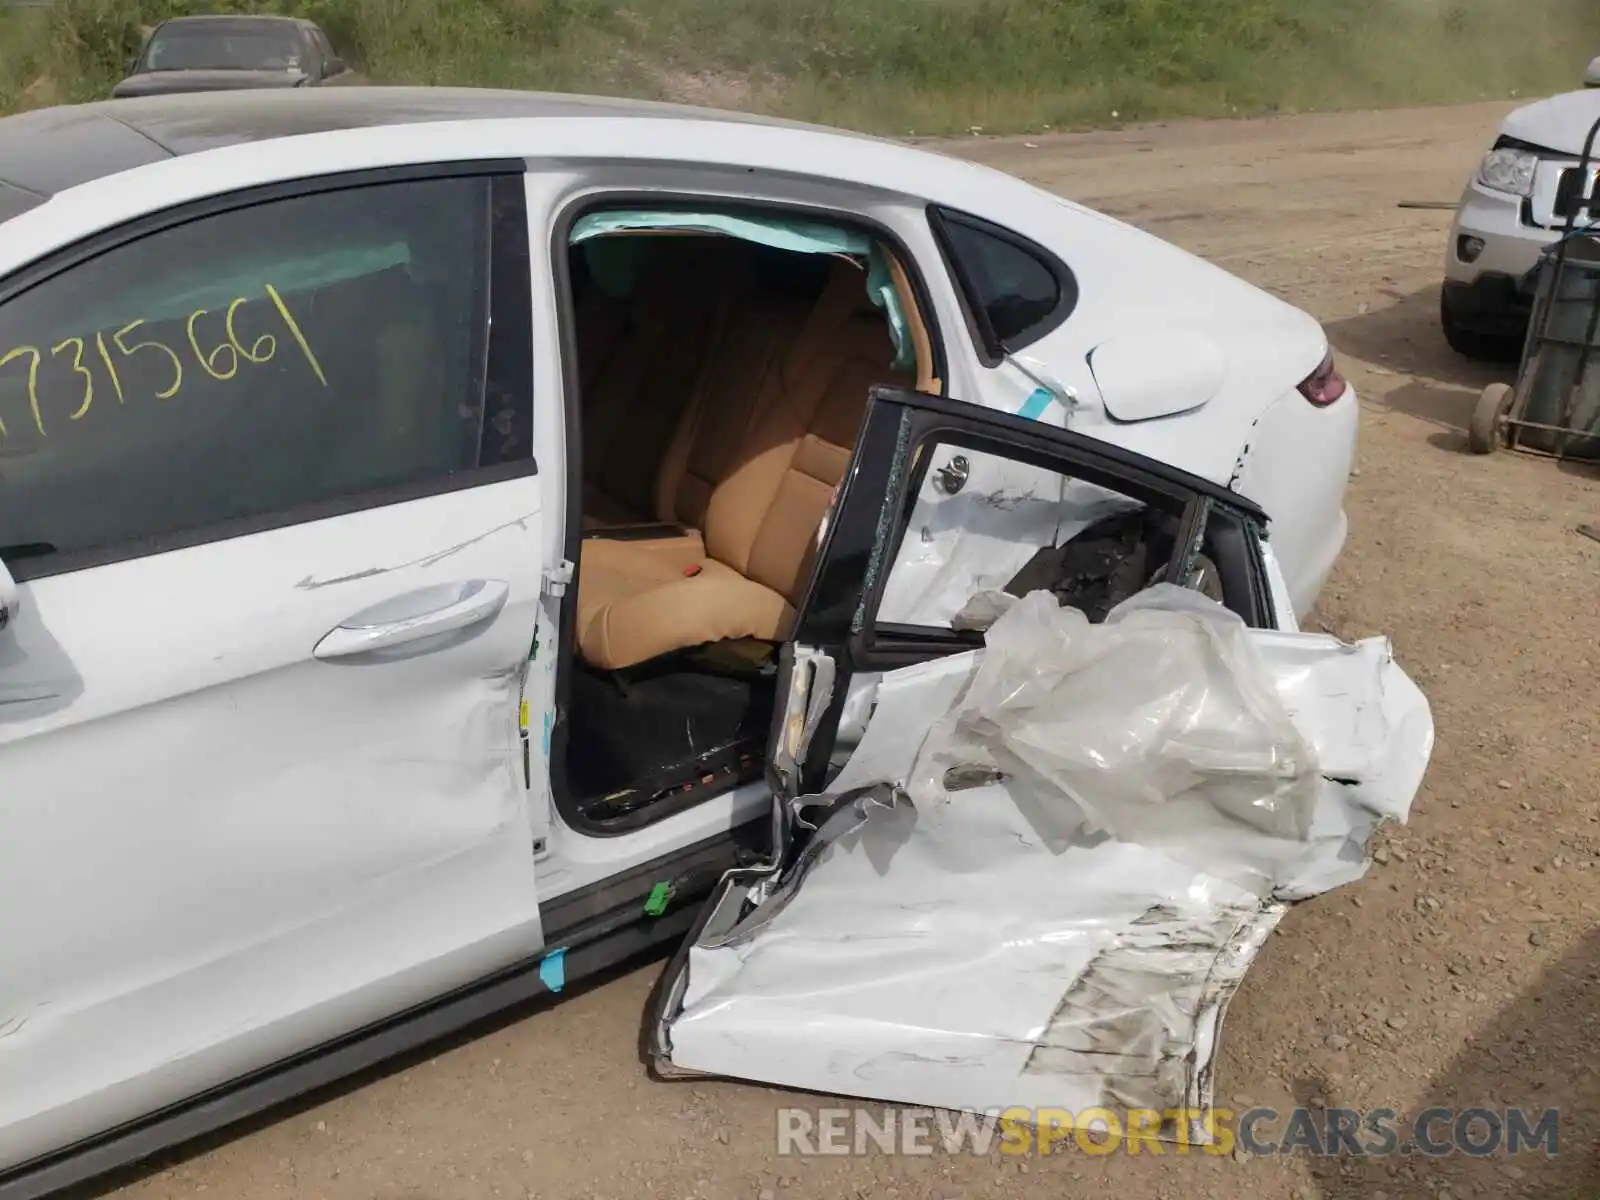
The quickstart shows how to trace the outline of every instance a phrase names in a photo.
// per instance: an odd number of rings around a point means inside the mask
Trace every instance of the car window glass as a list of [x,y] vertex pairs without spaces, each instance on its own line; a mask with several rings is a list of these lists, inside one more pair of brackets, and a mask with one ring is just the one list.
[[267,29],[214,31],[205,29],[176,28],[158,31],[147,49],[142,69],[146,71],[255,69],[264,70],[287,70],[299,67],[304,56],[298,37],[290,30]]
[[[223,212],[161,230],[76,264],[0,305],[0,552],[9,558],[108,547],[429,481],[529,455],[531,422],[516,346],[526,347],[527,317],[518,315],[489,345],[491,225],[520,258],[523,313],[527,302],[526,236],[519,191],[481,177],[415,181],[319,193]],[[520,282],[508,271],[496,294]]]
[[1116,601],[1143,588],[1171,557],[1181,513],[1152,511],[1139,500],[1086,480],[949,441],[919,446],[914,474],[921,477],[909,499],[903,534],[876,613],[878,622],[946,630],[974,627],[963,613],[980,593],[1006,592],[1018,596],[1043,587],[1098,621]]
[[970,305],[981,313],[998,344],[989,350],[1016,349],[1041,336],[1065,318],[1075,297],[1064,294],[1063,281],[1048,261],[1015,240],[985,228],[982,223],[945,212],[940,222],[948,253],[953,258]]

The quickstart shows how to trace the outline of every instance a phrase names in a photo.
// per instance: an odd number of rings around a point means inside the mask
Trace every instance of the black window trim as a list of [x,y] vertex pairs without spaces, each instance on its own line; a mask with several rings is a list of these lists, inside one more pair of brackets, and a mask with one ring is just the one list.
[[[1080,296],[1077,277],[1070,267],[1049,249],[1019,233],[982,217],[947,206],[929,204],[924,211],[947,272],[953,283],[973,343],[984,366],[992,368],[1000,365],[1008,354],[1017,352],[1049,335],[1062,325],[1076,309]],[[1010,245],[1037,261],[1051,273],[1058,287],[1057,302],[1050,314],[1031,328],[1026,335],[1006,343],[996,335],[978,298],[978,291],[951,243],[947,225],[962,226]]]
[[[904,390],[876,388],[873,399],[902,409],[901,437],[909,427],[918,445],[946,437],[972,449],[1066,474],[1115,490],[1146,503],[1162,504],[1180,518],[1180,537],[1211,534],[1213,527],[1242,530],[1264,526],[1266,517],[1254,503],[1205,479],[1108,443],[995,410]],[[892,513],[901,514],[908,496],[914,495],[931,463],[925,460],[904,478],[889,478],[884,484],[884,504],[857,528],[831,527],[798,610],[794,640],[818,647],[847,648],[853,670],[889,669],[911,645],[921,648],[918,657],[970,648],[974,640],[954,630],[879,622],[876,615],[905,531],[904,515],[894,515],[892,528],[884,528]],[[1245,589],[1237,598],[1251,610],[1240,615],[1253,627],[1272,627],[1276,618],[1257,552],[1251,552],[1247,578],[1230,575],[1231,589]],[[891,441],[881,422],[866,431],[846,473],[847,486],[853,488],[864,458],[899,452],[899,439]],[[849,600],[849,564],[862,565],[866,572],[853,600]],[[1206,529],[1194,529],[1197,507],[1206,508]],[[1190,550],[1175,545],[1174,561]],[[830,592],[838,599],[830,605],[825,598]],[[849,498],[841,492],[841,510]]]
[[[934,377],[949,388],[948,353],[920,261],[898,233],[874,218],[850,209],[761,197],[732,196],[676,182],[656,189],[643,185],[607,185],[581,191],[563,200],[552,220],[549,242],[550,294],[554,301],[561,361],[566,462],[564,556],[576,565],[576,578],[581,582],[583,439],[575,312],[569,257],[571,228],[580,218],[593,212],[643,207],[659,210],[742,212],[785,215],[834,224],[866,234],[891,249],[903,267],[930,340]],[[547,759],[555,808],[565,822],[591,837],[623,836],[669,814],[656,805],[603,825],[585,819],[571,802],[564,773],[573,656],[576,650],[577,586],[571,587],[560,611],[554,689],[555,717]]]
[[[0,306],[86,262],[149,236],[215,216],[284,200],[369,187],[446,178],[510,178],[515,182],[510,191],[523,206],[527,162],[518,158],[402,165],[295,178],[223,193],[161,210],[97,232],[20,269],[0,283]],[[426,480],[359,491],[271,512],[84,549],[4,558],[5,565],[16,582],[24,583],[384,507],[539,474],[536,458],[531,452],[526,459],[450,473]],[[532,380],[532,330],[525,327],[523,351],[524,379]],[[535,305],[530,255],[527,279],[528,308]],[[491,324],[493,320],[493,261],[491,256]]]
[[[830,526],[798,608],[794,628],[780,658],[779,695],[785,695],[795,645],[807,645],[834,655],[837,671],[830,700],[800,768],[799,791],[816,793],[825,789],[834,742],[852,677],[857,674],[887,671],[974,649],[982,640],[951,630],[876,622],[877,610],[904,531],[904,502],[915,479],[896,478],[893,471],[863,472],[864,461],[891,461],[909,438],[923,444],[944,434],[991,443],[985,448],[1016,459],[1041,458],[1048,467],[1124,489],[1162,496],[1182,506],[1183,525],[1193,536],[1198,510],[1208,509],[1211,523],[1207,530],[1229,539],[1264,534],[1267,518],[1256,503],[1211,481],[1112,443],[955,399],[881,387],[873,392],[874,410],[880,401],[900,409],[899,420],[867,419],[849,464]],[[1252,628],[1276,628],[1277,616],[1258,543],[1250,542],[1242,570],[1232,570],[1224,587],[1247,589],[1240,597],[1252,611],[1243,617]],[[863,484],[876,490],[863,498],[870,502],[881,491],[881,504],[851,503],[850,493]],[[781,705],[774,715],[774,737],[782,717]]]
[[[1191,532],[1200,508],[1209,508],[1210,498],[1159,478],[1109,467],[1075,454],[1019,443],[985,428],[980,421],[937,420],[915,433],[916,445],[934,450],[946,445],[957,451],[987,454],[1108,489],[1151,508],[1161,509],[1178,522],[1180,531],[1165,569],[1185,556],[1184,535]],[[922,654],[954,652],[983,645],[982,635],[939,626],[883,621],[878,616],[893,568],[898,561],[909,527],[904,514],[888,532],[875,577],[864,591],[850,642],[851,662],[890,669],[908,649],[919,648]],[[887,503],[909,512],[908,502],[920,494],[933,465],[931,453],[924,455],[905,480],[891,486]]]

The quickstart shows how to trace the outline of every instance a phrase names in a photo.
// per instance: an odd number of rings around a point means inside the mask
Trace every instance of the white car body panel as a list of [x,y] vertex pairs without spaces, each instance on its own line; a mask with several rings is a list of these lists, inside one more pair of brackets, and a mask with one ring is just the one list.
[[1091,352],[1090,365],[1108,415],[1116,421],[1133,422],[1186,413],[1207,404],[1224,386],[1228,369],[1226,354],[1213,338],[1177,327],[1167,331],[1134,331],[1111,338]]
[[1505,117],[1499,129],[1502,135],[1565,153],[1575,159],[1581,154],[1584,142],[1596,120],[1600,118],[1600,93],[1593,89],[1584,89],[1560,94],[1519,107]]
[[[0,1044],[9,1083],[0,1095],[0,1167],[110,1127],[467,982],[542,946],[531,845],[549,805],[545,790],[524,785],[516,709],[540,594],[541,516],[537,476],[515,479],[21,583],[18,615],[0,640],[0,764],[5,772],[6,830],[0,841],[0,907],[13,916],[0,943]],[[316,661],[312,650],[335,628],[376,605],[438,606],[433,589],[478,579],[508,585],[503,608],[441,649],[385,660]]]
[[[1095,627],[1042,592],[1020,601],[991,628],[987,649],[885,673],[867,730],[825,797],[780,800],[779,820],[806,820],[803,805],[868,789],[825,815],[812,843],[763,887],[732,887],[688,954],[682,1002],[664,1023],[670,1068],[887,1101],[992,1113],[1023,1107],[1147,1109],[1170,1115],[1164,1134],[1202,1142],[1219,1026],[1228,999],[1286,905],[1362,876],[1367,838],[1381,820],[1404,820],[1432,750],[1429,706],[1380,638],[1348,645],[1326,636],[1251,630],[1211,602],[1160,584]],[[998,770],[1000,781],[946,789],[947,772]],[[1188,1113],[1190,1128],[1174,1129],[1171,1110]]]
[[[1021,412],[1040,385],[1026,362],[1038,362],[1075,396],[1070,426],[1222,483],[1234,479],[1247,452],[1295,460],[1348,441],[1358,418],[1354,390],[1324,411],[1308,408],[1296,437],[1276,445],[1248,436],[1258,417],[1315,369],[1327,351],[1327,340],[1315,319],[1215,266],[1134,228],[991,169],[894,143],[803,127],[656,117],[647,120],[548,117],[488,119],[318,133],[176,157],[120,173],[111,187],[102,182],[69,189],[9,221],[0,253],[0,277],[81,237],[185,201],[284,179],[416,162],[452,162],[512,155],[537,160],[672,162],[739,169],[759,184],[763,173],[849,185],[899,199],[913,212],[928,201],[974,212],[1034,239],[1064,257],[1077,277],[1082,300],[1064,323],[1014,357],[1022,362],[987,368],[978,363],[954,294],[936,297],[936,311],[952,366],[946,392],[1001,411]],[[1106,413],[1088,359],[1096,347],[1132,328],[1157,341],[1164,330],[1178,330],[1177,347],[1195,333],[1213,339],[1227,356],[1227,376],[1209,403],[1184,415],[1126,424]],[[1302,529],[1276,516],[1284,497],[1247,492],[1275,518],[1280,545],[1336,541],[1343,524],[1338,511],[1316,513],[1314,527]],[[1295,577],[1305,554],[1283,556],[1298,609],[1315,597],[1315,580]],[[950,286],[927,236],[911,247],[931,284]],[[1041,417],[1060,425],[1067,415],[1058,403]]]

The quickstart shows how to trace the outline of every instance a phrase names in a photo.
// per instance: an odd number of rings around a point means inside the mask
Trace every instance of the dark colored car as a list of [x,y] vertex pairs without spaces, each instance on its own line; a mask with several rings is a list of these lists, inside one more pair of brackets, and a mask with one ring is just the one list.
[[165,20],[153,30],[126,77],[112,91],[113,98],[200,91],[318,86],[352,81],[346,64],[334,50],[326,34],[312,21],[286,17],[201,16]]

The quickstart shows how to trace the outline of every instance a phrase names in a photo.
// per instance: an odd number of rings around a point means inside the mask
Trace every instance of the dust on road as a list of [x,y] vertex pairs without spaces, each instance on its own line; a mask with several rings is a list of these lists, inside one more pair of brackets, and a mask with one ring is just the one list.
[[291,1195],[341,1200],[477,1200],[484,1197],[1084,1197],[1287,1200],[1384,1194],[1391,1200],[1600,1194],[1595,1148],[1600,1116],[1600,755],[1594,735],[1600,700],[1599,546],[1573,529],[1600,516],[1594,473],[1508,454],[1468,457],[1463,432],[1479,387],[1501,374],[1468,365],[1445,349],[1434,318],[1449,213],[1396,208],[1399,200],[1454,199],[1507,105],[1170,125],[1082,135],[954,142],[955,152],[1005,168],[1168,238],[1287,298],[1322,318],[1363,399],[1361,462],[1350,492],[1351,539],[1312,622],[1348,638],[1384,631],[1433,704],[1439,741],[1410,826],[1396,832],[1365,881],[1296,908],[1268,944],[1230,1008],[1217,1075],[1219,1105],[1317,1103],[1414,1112],[1434,1104],[1560,1106],[1562,1152],[1557,1158],[1345,1163],[1284,1159],[1091,1157],[1075,1150],[1030,1158],[775,1159],[775,1109],[830,1102],[731,1082],[653,1083],[635,1056],[642,1009],[657,963],[127,1184],[119,1200],[211,1193],[239,1200]]

